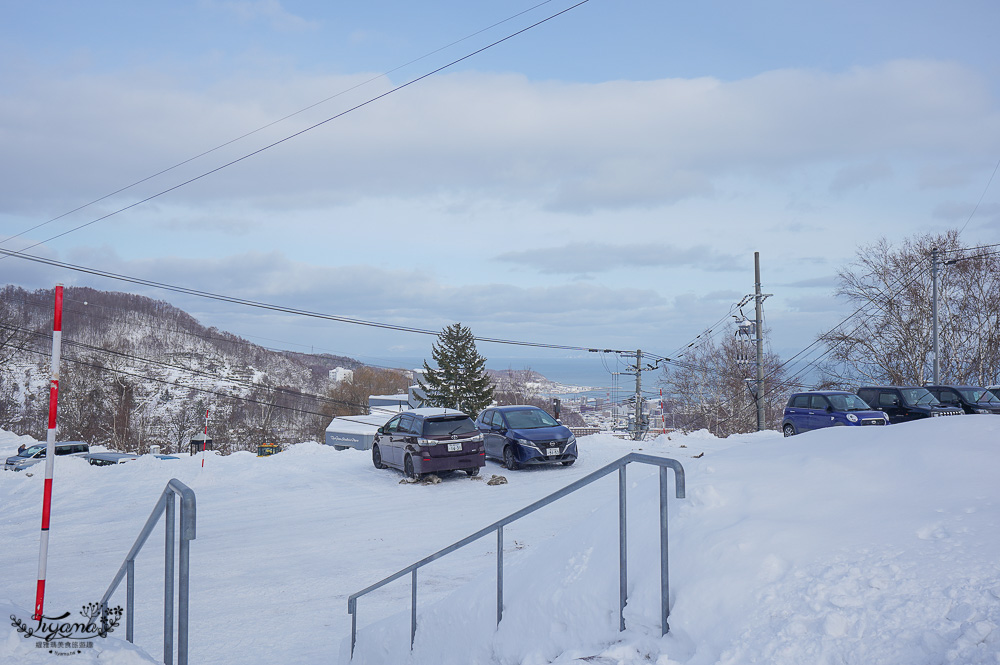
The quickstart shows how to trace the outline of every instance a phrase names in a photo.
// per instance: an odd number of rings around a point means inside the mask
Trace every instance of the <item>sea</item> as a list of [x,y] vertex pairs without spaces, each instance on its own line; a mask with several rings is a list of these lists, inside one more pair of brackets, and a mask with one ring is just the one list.
[[[589,354],[573,357],[492,357],[487,359],[486,368],[494,370],[531,370],[554,382],[567,386],[579,387],[581,392],[599,396],[611,392],[616,384],[626,391],[634,391],[635,381],[634,374],[623,375],[614,373],[627,370],[627,364],[630,360],[633,364],[635,359],[620,359],[612,354]],[[370,363],[384,366],[407,368],[418,368],[423,366],[424,358],[395,357],[397,358],[381,358]],[[642,375],[645,387],[652,388],[655,384],[659,371]],[[370,362],[364,358],[358,357],[363,362]]]

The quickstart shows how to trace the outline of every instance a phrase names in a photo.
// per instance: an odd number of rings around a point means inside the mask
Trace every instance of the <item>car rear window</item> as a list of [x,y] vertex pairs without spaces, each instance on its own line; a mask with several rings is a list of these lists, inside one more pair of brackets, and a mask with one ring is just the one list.
[[477,432],[474,422],[468,416],[454,417],[430,420],[424,420],[423,436],[442,436],[472,434]]

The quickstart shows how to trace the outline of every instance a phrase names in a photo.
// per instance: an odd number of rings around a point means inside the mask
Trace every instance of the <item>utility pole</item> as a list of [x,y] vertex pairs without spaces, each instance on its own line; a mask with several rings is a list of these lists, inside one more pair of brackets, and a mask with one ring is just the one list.
[[939,380],[940,369],[939,352],[938,315],[938,293],[939,257],[939,250],[936,246],[931,252],[932,268],[932,344],[933,366],[933,385],[940,385]]
[[759,252],[755,252],[755,293],[756,325],[756,385],[755,396],[757,416],[757,431],[764,431],[764,420],[763,383],[764,379],[763,368],[762,304],[765,297],[761,292],[760,263]]
[[635,429],[633,437],[633,440],[638,441],[642,439],[641,417],[642,409],[641,375],[642,371],[642,353],[641,349],[637,349],[636,356],[636,384],[634,418],[634,425]]

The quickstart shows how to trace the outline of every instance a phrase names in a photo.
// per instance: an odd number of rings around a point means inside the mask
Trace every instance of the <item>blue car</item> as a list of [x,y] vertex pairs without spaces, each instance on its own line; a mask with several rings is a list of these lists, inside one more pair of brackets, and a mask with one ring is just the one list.
[[815,391],[798,393],[790,396],[785,409],[781,429],[786,437],[816,429],[835,426],[889,425],[889,418],[884,412],[872,409],[860,396],[844,391]]
[[484,438],[486,457],[500,460],[508,470],[513,470],[530,465],[551,464],[573,465],[578,456],[576,438],[568,428],[562,425],[546,412],[538,407],[522,405],[489,408],[483,411],[476,420],[476,426]]

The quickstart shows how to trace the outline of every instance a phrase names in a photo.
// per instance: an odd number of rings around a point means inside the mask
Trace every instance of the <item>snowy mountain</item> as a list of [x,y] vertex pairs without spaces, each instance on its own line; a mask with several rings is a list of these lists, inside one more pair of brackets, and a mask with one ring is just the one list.
[[[293,441],[316,436],[330,420],[330,402],[324,399],[329,385],[329,371],[337,367],[356,368],[360,363],[348,357],[313,355],[270,350],[218,329],[204,327],[191,316],[167,303],[135,295],[70,287],[64,291],[60,409],[60,432],[63,439],[81,439],[119,449],[146,451],[153,442],[174,451],[204,424],[208,410],[211,433],[220,447],[251,448],[266,440]],[[53,300],[52,290],[29,292],[12,285],[0,290],[0,330],[8,339],[0,348],[0,426],[43,437],[47,421]]]

